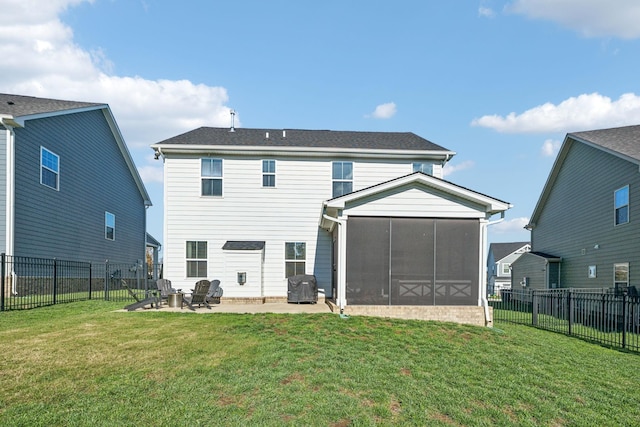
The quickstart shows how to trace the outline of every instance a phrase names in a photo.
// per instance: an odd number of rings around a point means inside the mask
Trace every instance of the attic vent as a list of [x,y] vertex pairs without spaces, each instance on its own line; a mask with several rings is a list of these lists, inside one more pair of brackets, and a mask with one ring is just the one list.
[[285,138],[286,138],[286,130],[283,130],[282,133],[282,137]]
[[14,105],[14,102],[12,101],[8,101],[7,104],[10,105]]
[[269,139],[269,132],[266,132],[266,134],[265,138],[268,139]]

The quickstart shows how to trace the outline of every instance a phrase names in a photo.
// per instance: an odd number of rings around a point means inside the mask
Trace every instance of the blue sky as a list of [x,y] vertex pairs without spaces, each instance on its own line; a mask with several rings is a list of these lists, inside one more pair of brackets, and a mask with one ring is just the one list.
[[640,123],[640,3],[636,0],[441,0],[352,1],[246,0],[224,1],[111,0],[0,0],[0,92],[109,103],[155,206],[148,210],[148,231],[162,241],[162,162],[154,160],[149,145],[200,126],[229,126],[229,109],[236,110],[236,127],[388,131],[410,131],[458,153],[445,169],[447,180],[513,204],[502,223],[490,226],[490,242],[525,241],[530,237],[523,228],[531,214],[566,133]]

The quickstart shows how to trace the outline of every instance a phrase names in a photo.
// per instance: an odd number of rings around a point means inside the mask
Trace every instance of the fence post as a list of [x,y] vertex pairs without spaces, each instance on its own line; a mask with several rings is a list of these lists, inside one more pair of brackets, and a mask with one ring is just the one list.
[[104,297],[105,301],[109,301],[109,261],[105,260],[104,281]]
[[535,290],[531,290],[532,298],[532,325],[535,326],[538,324],[538,295],[537,295]]
[[57,302],[57,261],[55,257],[53,260],[53,304],[55,305]]
[[5,263],[6,259],[6,255],[4,252],[0,254],[0,261],[1,265],[0,268],[1,272],[0,285],[1,290],[0,297],[0,311],[4,311],[5,303],[6,278],[6,267]]
[[622,349],[626,348],[626,339],[627,319],[627,315],[626,317],[627,309],[627,291],[625,290],[622,295]]
[[572,299],[572,295],[571,290],[570,288],[567,292],[567,296],[568,326],[568,335],[572,335],[572,323],[574,319],[573,320]]
[[92,263],[89,263],[89,282],[88,297],[90,301],[92,298]]

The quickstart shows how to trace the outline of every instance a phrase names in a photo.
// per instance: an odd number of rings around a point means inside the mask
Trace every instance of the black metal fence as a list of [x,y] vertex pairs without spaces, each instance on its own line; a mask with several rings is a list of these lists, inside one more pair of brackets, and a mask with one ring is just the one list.
[[613,347],[625,349],[640,353],[640,297],[634,292],[610,289],[595,290],[591,289],[555,289],[553,290],[503,290],[500,300],[489,301],[493,309],[494,322],[508,322],[529,325]]
[[149,271],[147,264],[105,263],[96,263],[12,256],[0,253],[0,311],[27,309],[69,302],[96,299],[116,301],[130,301],[134,299],[133,294],[140,297],[147,297],[155,279],[152,275],[162,269],[155,266]]

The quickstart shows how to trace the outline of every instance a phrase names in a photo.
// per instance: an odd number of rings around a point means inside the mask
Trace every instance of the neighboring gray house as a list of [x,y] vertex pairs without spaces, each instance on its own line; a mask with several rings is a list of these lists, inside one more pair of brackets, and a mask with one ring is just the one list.
[[[531,259],[522,257],[513,264],[514,282],[525,281],[533,288],[550,288],[555,286],[563,288],[607,288],[618,286],[640,286],[640,125],[571,133],[565,139],[527,227],[531,231],[532,257],[536,254],[543,254],[537,263],[530,263]],[[539,273],[543,265],[552,268],[554,262],[558,262],[559,280],[550,280],[546,283],[541,282]]]
[[487,289],[488,295],[500,295],[501,289],[511,289],[511,264],[523,254],[531,250],[530,242],[510,242],[506,243],[494,243],[490,244],[487,260],[487,272],[488,276],[487,283]]
[[97,262],[109,261],[132,263],[145,259],[146,231],[146,209],[151,202],[109,107],[105,104],[56,100],[7,94],[0,94],[0,251],[9,255]]

